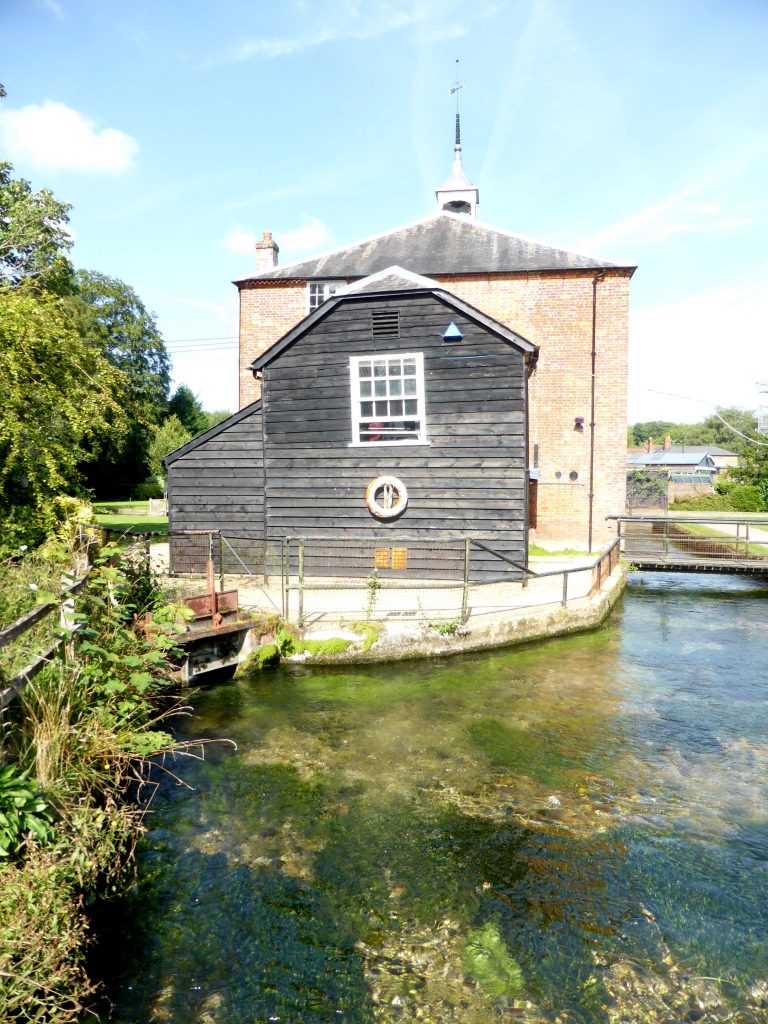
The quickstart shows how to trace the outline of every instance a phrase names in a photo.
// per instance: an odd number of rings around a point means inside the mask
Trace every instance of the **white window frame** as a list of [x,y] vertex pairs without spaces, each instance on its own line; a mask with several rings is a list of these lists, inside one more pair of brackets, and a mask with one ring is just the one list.
[[[428,445],[427,432],[425,388],[424,383],[424,358],[422,352],[388,352],[367,354],[360,356],[350,356],[350,378],[352,437],[350,447],[368,447]],[[376,401],[375,396],[361,395],[361,380],[369,378],[361,378],[360,365],[379,360],[403,360],[406,359],[416,360],[416,393],[412,396],[403,396],[403,401],[407,398],[416,398],[417,410],[415,416],[404,413],[389,416],[375,413],[363,416],[361,406],[363,402]],[[386,422],[402,422],[411,419],[418,420],[419,430],[406,438],[387,440],[385,434],[380,441],[360,440],[360,429],[362,422],[380,422],[386,428]],[[398,400],[389,395],[379,400],[386,401]],[[384,379],[391,380],[388,373]]]
[[[344,280],[329,280],[321,281],[308,281],[306,291],[306,305],[307,313],[311,313],[331,297],[337,290],[345,285]],[[312,306],[313,288],[320,290],[317,303]]]

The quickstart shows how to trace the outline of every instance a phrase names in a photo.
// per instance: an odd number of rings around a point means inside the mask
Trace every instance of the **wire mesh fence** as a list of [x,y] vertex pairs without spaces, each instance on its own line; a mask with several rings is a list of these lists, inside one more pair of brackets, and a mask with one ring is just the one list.
[[401,537],[393,544],[381,539],[347,540],[337,537],[319,538],[285,538],[282,549],[282,612],[285,618],[300,625],[330,617],[373,620],[415,619],[442,621],[461,617],[466,603],[466,588],[471,566],[470,542],[464,539],[432,539]]
[[474,538],[400,538],[394,543],[378,539],[363,540],[338,537],[287,538],[277,541],[239,537],[209,531],[172,534],[168,537],[172,572],[199,575],[210,560],[223,588],[225,576],[238,576],[242,605],[270,607],[288,621],[304,626],[364,620],[428,624],[469,621],[535,606],[562,605],[594,594],[619,564],[617,542],[597,558],[542,573],[528,569],[519,550],[498,548]]
[[184,531],[168,533],[170,570],[175,574],[197,574],[204,573],[207,560],[213,561],[216,573],[252,576],[270,576],[281,571],[281,545],[258,538],[243,536],[225,535],[218,531]]
[[617,516],[624,555],[633,561],[709,563],[760,563],[768,559],[768,525],[765,521],[725,517],[721,520],[715,516],[675,518],[671,516],[659,517],[648,516],[634,520]]
[[280,605],[282,617],[301,626],[356,620],[433,624],[450,622],[463,625],[471,619],[490,618],[533,606],[560,605],[595,594],[618,565],[619,550],[617,541],[597,559],[588,559],[584,564],[537,573],[503,552],[473,538],[425,541],[399,540],[397,547],[387,547],[378,542],[345,544],[337,539],[289,539],[283,541]]
[[669,485],[667,473],[645,469],[634,469],[627,472],[626,493],[626,507],[628,512],[647,510],[657,510],[666,511],[669,503]]

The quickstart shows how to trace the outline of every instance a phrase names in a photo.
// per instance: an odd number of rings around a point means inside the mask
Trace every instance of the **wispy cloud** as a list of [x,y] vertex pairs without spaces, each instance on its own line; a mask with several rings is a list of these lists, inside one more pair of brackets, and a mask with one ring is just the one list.
[[211,208],[217,218],[221,215],[251,208],[306,196],[312,193],[324,193],[335,192],[345,180],[335,167],[325,171],[303,177],[290,184],[257,192]]
[[37,6],[48,12],[58,19],[63,19],[65,15],[63,7],[59,0],[36,0]]
[[257,239],[255,233],[237,227],[230,230],[224,238],[222,244],[228,251],[239,255],[252,253]]
[[[284,233],[277,240],[282,254],[287,258],[311,253],[329,245],[332,241],[332,236],[327,226],[314,217],[302,227]],[[230,230],[223,240],[224,247],[229,251],[236,254],[252,254],[258,237],[253,233],[236,226]]]
[[207,301],[189,297],[182,297],[178,300],[187,305],[204,310],[213,314],[218,318],[221,323],[230,328],[236,323],[237,309],[236,299],[232,298],[228,303],[219,303]]
[[[236,334],[239,298],[228,290],[217,289],[223,298],[219,301],[208,300],[162,289],[149,282],[141,285],[141,293],[149,303],[159,308],[177,307],[198,309],[210,314],[212,319],[208,322],[224,327],[231,334]],[[198,335],[210,333],[208,324],[191,327],[183,331],[184,339],[171,339],[171,341],[180,341]]]
[[754,223],[754,214],[735,213],[723,210],[719,203],[695,201],[693,197],[703,186],[697,183],[687,187],[671,196],[613,224],[578,242],[581,251],[594,251],[619,243],[645,244],[663,241],[676,235],[697,233],[730,231]]
[[26,163],[43,170],[64,170],[109,173],[122,173],[132,166],[139,147],[137,141],[122,131],[110,128],[99,129],[91,119],[62,103],[46,100],[40,104],[33,104],[17,109],[8,108],[0,111],[0,146],[12,161]]
[[282,237],[282,246],[287,252],[299,255],[314,251],[329,245],[332,241],[332,235],[327,226],[314,217],[308,223],[297,229],[285,233]]
[[468,32],[468,22],[457,17],[459,6],[456,0],[422,0],[394,3],[387,0],[368,0],[367,4],[356,0],[336,1],[311,10],[312,21],[321,27],[278,36],[250,38],[206,58],[201,66],[207,68],[224,64],[234,64],[250,60],[269,60],[282,57],[287,57],[339,41],[362,41],[374,39],[387,34],[413,28],[427,30],[439,40],[456,38]]
[[[499,177],[508,179],[510,144],[518,151],[527,144],[526,133],[531,133],[531,142],[539,147],[542,132],[552,143],[555,150],[568,151],[587,146],[596,135],[609,133],[622,121],[621,94],[606,77],[603,62],[595,57],[584,20],[577,6],[560,3],[556,0],[523,0],[505,12],[509,42],[508,58],[498,65],[499,87],[491,102],[497,114],[478,177],[481,181]],[[593,107],[600,110],[600,119],[585,118],[584,111]],[[531,109],[538,113],[535,122],[530,119]]]

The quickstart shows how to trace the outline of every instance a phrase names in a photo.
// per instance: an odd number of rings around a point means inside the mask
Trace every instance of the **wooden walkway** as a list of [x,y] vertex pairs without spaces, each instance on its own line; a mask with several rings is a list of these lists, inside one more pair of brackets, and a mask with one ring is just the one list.
[[608,516],[617,522],[622,554],[637,570],[696,573],[709,573],[768,576],[768,522],[764,517],[748,516],[739,517],[651,515]]

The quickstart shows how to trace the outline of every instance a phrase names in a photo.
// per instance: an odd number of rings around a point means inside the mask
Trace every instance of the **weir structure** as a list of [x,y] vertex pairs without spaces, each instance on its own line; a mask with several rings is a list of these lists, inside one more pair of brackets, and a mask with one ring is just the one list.
[[706,516],[690,515],[684,516],[639,514],[635,515],[612,515],[607,518],[617,523],[622,556],[638,570],[673,572],[731,574],[768,577],[768,520],[765,516],[733,515]]

